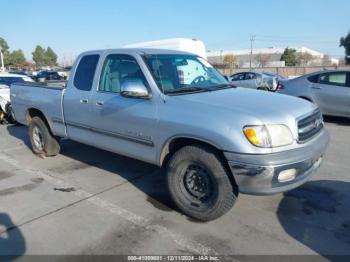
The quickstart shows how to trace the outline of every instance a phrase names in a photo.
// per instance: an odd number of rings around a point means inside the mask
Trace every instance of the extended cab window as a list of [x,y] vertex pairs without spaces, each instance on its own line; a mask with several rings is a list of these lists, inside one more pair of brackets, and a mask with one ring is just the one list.
[[120,55],[114,54],[112,55],[108,55],[104,63],[100,79],[99,87],[99,91],[119,93],[122,85],[124,81],[131,80],[138,80],[142,81],[146,86],[147,84],[145,78],[142,72],[140,67],[137,62],[132,56],[126,55]]
[[75,73],[74,81],[74,85],[77,89],[85,91],[90,91],[92,87],[93,81],[94,76],[97,64],[99,59],[99,55],[85,55],[80,61]]

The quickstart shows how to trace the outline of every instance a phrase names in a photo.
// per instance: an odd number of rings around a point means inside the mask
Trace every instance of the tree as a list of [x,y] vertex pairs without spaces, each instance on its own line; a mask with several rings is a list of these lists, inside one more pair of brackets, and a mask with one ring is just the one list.
[[269,54],[264,54],[260,53],[255,56],[255,60],[256,60],[260,67],[265,67],[271,59],[271,55]]
[[33,60],[38,68],[39,67],[46,65],[47,61],[46,56],[46,50],[42,47],[39,45],[37,45],[34,51],[33,53],[32,51]]
[[302,66],[306,66],[310,64],[309,63],[314,59],[314,56],[307,52],[303,52],[299,54],[297,58],[298,65]]
[[55,52],[50,48],[52,47],[48,47],[45,53],[46,63],[46,65],[51,66],[56,66],[57,64],[57,56]]
[[229,66],[231,69],[238,66],[239,62],[237,57],[231,54],[227,55],[225,55],[224,58],[224,64],[229,65]]
[[7,43],[4,39],[0,37],[0,48],[2,51],[4,58],[4,63],[6,67],[8,64],[9,51],[9,47]]
[[291,48],[285,48],[284,52],[281,57],[280,61],[285,61],[286,66],[295,66],[297,65],[297,61],[296,50]]
[[345,49],[345,61],[347,61],[347,64],[350,64],[350,58],[349,60],[350,52],[350,31],[345,37],[341,37],[340,42],[340,47],[344,47]]
[[8,57],[8,66],[18,67],[22,67],[25,64],[26,60],[22,50],[20,49],[12,52]]

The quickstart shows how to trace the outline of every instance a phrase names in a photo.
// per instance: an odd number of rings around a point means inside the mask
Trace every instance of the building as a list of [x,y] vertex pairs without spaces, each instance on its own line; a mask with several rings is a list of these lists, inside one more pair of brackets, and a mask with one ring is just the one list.
[[[252,62],[252,67],[281,67],[285,66],[284,61],[280,61],[282,55],[285,49],[286,48],[279,48],[271,47],[269,48],[261,48],[253,49]],[[325,54],[319,52],[305,47],[292,47],[292,49],[295,49],[300,60],[302,66],[310,66],[333,65],[338,65],[340,60],[333,58],[329,57]],[[242,49],[240,50],[232,50],[208,51],[208,59],[210,63],[217,64],[223,64],[226,55],[234,55],[237,60],[236,66],[243,68],[248,68],[250,64],[250,49]]]

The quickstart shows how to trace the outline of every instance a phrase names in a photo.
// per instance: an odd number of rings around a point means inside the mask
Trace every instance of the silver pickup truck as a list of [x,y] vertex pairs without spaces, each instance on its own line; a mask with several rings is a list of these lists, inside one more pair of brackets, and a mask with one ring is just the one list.
[[329,135],[324,128],[322,116],[318,108],[313,104],[298,98],[231,86],[224,77],[205,60],[195,55],[183,52],[151,49],[117,49],[85,52],[78,57],[73,67],[66,87],[62,88],[41,84],[14,84],[11,88],[11,101],[16,121],[29,126],[29,134],[34,154],[52,157],[60,152],[60,138],[67,138],[160,166],[165,166],[169,191],[175,203],[185,214],[204,221],[215,219],[229,210],[235,202],[239,192],[250,194],[263,195],[287,191],[303,184],[319,166],[329,141]]

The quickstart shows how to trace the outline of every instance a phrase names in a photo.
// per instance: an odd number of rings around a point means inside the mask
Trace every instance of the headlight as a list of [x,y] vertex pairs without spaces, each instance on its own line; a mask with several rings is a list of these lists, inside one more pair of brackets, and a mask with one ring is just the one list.
[[293,136],[290,130],[287,126],[283,125],[263,125],[261,126],[248,126],[243,129],[243,131],[248,140],[254,145],[260,147],[268,148],[275,147],[285,146],[293,143]]

